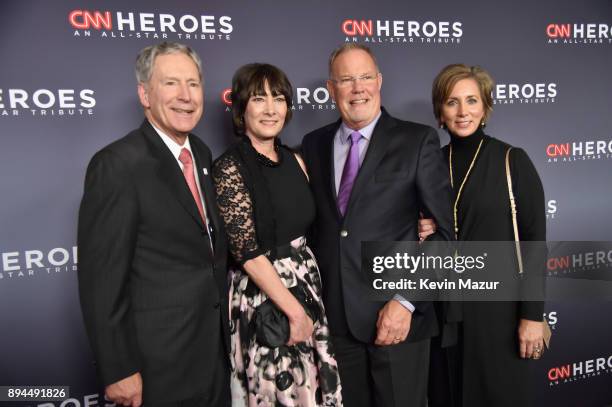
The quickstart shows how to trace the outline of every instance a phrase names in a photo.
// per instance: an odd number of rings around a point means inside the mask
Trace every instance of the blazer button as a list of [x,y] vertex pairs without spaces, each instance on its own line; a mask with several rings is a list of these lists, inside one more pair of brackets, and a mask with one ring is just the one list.
[[214,304],[213,308],[218,309],[220,306],[220,302],[218,302]]
[[342,237],[347,237],[348,235],[348,231],[346,230],[341,230],[340,235]]

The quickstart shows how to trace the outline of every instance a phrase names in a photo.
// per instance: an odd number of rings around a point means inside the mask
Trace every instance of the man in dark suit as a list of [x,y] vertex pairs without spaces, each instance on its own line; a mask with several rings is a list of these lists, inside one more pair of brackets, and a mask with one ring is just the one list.
[[417,224],[420,212],[437,223],[437,231],[430,239],[450,240],[451,236],[450,188],[436,132],[430,127],[393,118],[381,107],[380,96],[382,77],[374,57],[368,47],[353,43],[337,48],[330,57],[328,87],[341,115],[341,120],[305,135],[302,146],[317,206],[317,216],[311,236],[313,248],[322,274],[324,299],[339,366],[345,406],[407,407],[412,406],[425,406],[429,357],[429,341],[438,329],[432,302],[410,302],[399,295],[385,303],[368,300],[369,289],[360,269],[361,241],[418,241]]
[[181,44],[164,42],[141,50],[136,65],[139,98],[146,118],[140,128],[99,151],[89,163],[79,215],[78,241],[80,297],[86,328],[108,398],[123,406],[155,405],[172,406],[226,406],[230,404],[227,354],[229,349],[226,274],[226,242],[215,202],[214,188],[210,177],[211,153],[207,146],[190,132],[198,123],[203,111],[201,61],[193,49]]

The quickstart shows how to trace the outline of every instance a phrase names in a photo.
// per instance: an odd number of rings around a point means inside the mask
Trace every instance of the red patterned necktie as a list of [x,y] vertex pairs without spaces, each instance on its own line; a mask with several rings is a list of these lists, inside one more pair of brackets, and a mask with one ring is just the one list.
[[187,148],[183,148],[180,153],[179,157],[179,161],[183,164],[183,173],[190,190],[197,206],[200,214],[206,226],[206,217],[203,206],[202,200],[198,191],[194,174],[193,167],[193,163],[192,156],[190,152]]

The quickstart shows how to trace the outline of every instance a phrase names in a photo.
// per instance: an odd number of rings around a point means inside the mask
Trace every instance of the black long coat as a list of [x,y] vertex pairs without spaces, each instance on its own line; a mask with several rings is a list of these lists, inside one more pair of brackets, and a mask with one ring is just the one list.
[[[530,406],[529,370],[534,361],[519,358],[518,326],[520,318],[542,321],[544,302],[518,302],[473,302],[463,303],[462,317],[463,321],[462,354],[462,378],[463,406]],[[458,205],[458,240],[469,241],[514,241],[514,236],[505,169],[506,150],[512,146],[485,134],[480,152],[461,193]],[[545,199],[541,181],[535,168],[526,153],[521,148],[513,148],[509,155],[513,189],[517,204],[520,241],[546,241]],[[531,259],[542,267],[525,269],[528,273],[545,273],[545,259],[539,251],[540,259]],[[454,182],[454,194],[455,198],[464,174],[456,174]],[[445,146],[442,151],[448,163],[449,146]],[[464,169],[469,165],[469,161],[463,164]]]

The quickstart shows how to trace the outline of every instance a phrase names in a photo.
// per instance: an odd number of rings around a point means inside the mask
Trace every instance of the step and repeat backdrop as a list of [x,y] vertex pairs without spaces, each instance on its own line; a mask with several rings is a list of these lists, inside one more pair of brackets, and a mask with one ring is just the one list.
[[[481,65],[490,71],[496,81],[493,112],[486,133],[526,149],[544,182],[549,241],[611,241],[612,165],[612,4],[609,0],[481,2],[476,0],[423,2],[380,0],[372,3],[352,0],[291,2],[277,0],[191,1],[3,1],[0,5],[0,39],[3,59],[0,63],[0,177],[2,194],[0,200],[0,385],[70,385],[70,395],[63,401],[28,404],[49,407],[110,405],[96,381],[94,361],[83,328],[77,293],[78,251],[76,245],[76,222],[86,166],[94,152],[138,126],[144,118],[137,97],[133,68],[136,55],[142,47],[164,40],[184,42],[194,48],[204,60],[206,104],[203,119],[194,132],[207,142],[216,157],[233,141],[229,90],[234,70],[247,62],[269,62],[285,70],[292,82],[295,94],[294,119],[281,135],[286,144],[298,145],[306,132],[338,119],[337,109],[325,87],[328,54],[345,41],[368,44],[377,56],[383,77],[382,104],[396,117],[435,125],[430,100],[431,81],[444,65],[458,62]],[[612,303],[589,301],[556,302],[547,304],[545,315],[553,329],[552,349],[534,365],[531,380],[537,391],[540,406],[602,406],[612,404]],[[553,251],[547,265],[550,275],[573,275],[609,279],[612,272],[612,251],[593,249],[594,245],[564,245]],[[447,144],[448,136],[440,130],[441,144]]]

